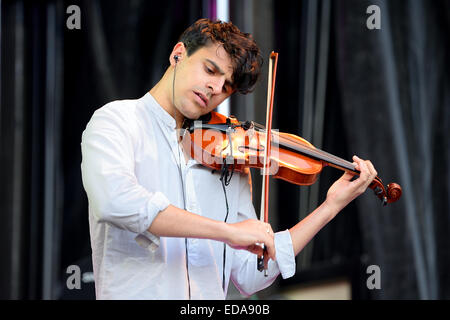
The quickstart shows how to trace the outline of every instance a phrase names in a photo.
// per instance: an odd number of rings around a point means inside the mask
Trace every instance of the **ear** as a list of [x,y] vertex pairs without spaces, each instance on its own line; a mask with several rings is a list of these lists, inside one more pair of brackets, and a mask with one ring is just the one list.
[[[171,65],[171,66],[175,66],[176,63],[180,63],[186,56],[186,49],[183,42],[178,42],[174,47],[169,57],[169,61]],[[176,55],[178,57],[177,62],[175,58]]]

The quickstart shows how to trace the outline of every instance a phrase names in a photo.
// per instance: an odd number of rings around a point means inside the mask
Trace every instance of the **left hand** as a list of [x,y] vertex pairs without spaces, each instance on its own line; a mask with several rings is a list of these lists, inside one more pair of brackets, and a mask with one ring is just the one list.
[[352,181],[351,180],[355,175],[347,172],[346,171],[329,189],[327,195],[326,202],[339,212],[342,209],[349,203],[364,192],[377,175],[377,172],[372,164],[369,160],[363,160],[356,156],[353,157],[355,169],[360,171],[360,174],[358,178]]

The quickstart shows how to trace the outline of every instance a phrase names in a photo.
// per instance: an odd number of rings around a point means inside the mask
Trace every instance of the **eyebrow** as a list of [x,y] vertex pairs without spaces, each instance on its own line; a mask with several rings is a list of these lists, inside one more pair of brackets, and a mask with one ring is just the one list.
[[[225,72],[213,61],[207,58],[206,57],[206,61],[213,65],[213,66],[217,71],[218,72],[220,73],[218,74],[225,75]],[[232,88],[233,88],[232,81],[227,79],[226,79],[225,83],[231,87]]]

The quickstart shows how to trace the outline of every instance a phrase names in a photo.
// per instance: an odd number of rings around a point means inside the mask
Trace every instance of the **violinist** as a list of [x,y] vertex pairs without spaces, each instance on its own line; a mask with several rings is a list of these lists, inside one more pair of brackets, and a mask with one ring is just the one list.
[[[271,285],[279,274],[286,279],[295,273],[295,257],[320,229],[333,219],[348,203],[364,192],[377,173],[370,162],[353,156],[354,166],[360,173],[358,179],[352,180],[353,175],[346,173],[330,187],[325,201],[304,219],[290,229],[274,233],[270,225],[258,220],[252,202],[249,170],[233,174],[225,187],[220,173],[203,166],[183,152],[179,133],[185,119],[196,119],[209,113],[233,93],[249,93],[259,77],[262,61],[259,48],[249,34],[242,33],[234,24],[201,19],[184,31],[168,58],[170,65],[158,83],[140,99],[113,101],[100,108],[94,113],[82,135],[82,161],[81,165],[83,184],[89,200],[89,217],[92,254],[97,299],[225,299],[230,279],[243,295],[250,295]],[[261,244],[265,247],[266,276],[256,269],[257,256],[263,254]]]

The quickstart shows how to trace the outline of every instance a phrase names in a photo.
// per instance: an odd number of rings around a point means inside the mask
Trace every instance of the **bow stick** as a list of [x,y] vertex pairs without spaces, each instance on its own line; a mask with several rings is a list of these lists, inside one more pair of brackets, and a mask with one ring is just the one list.
[[[269,194],[269,171],[268,173],[270,162],[269,157],[271,153],[271,136],[272,116],[274,95],[278,53],[272,52],[269,59],[268,81],[267,96],[266,121],[266,146],[264,159],[262,191],[261,201],[260,220],[268,224]],[[267,276],[267,268],[264,263],[264,256],[267,254],[267,250],[264,244],[262,246],[264,251],[263,255],[258,257],[257,264],[257,268],[260,272],[264,270],[264,275]]]

